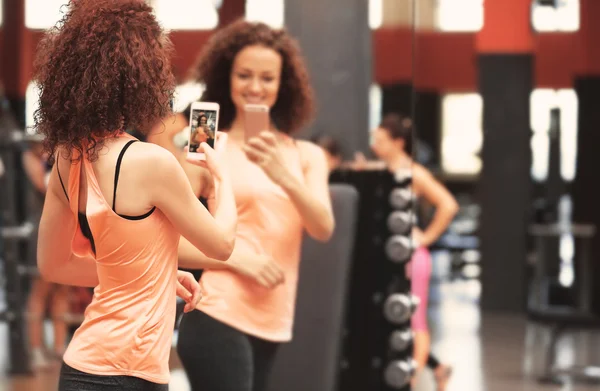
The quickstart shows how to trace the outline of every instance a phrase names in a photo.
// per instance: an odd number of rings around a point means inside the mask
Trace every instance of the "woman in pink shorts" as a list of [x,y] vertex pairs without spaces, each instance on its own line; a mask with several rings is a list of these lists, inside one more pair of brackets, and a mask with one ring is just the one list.
[[449,191],[423,166],[413,161],[411,157],[412,137],[413,128],[411,119],[395,114],[388,114],[373,132],[373,141],[372,148],[376,155],[383,161],[392,172],[407,168],[412,169],[412,189],[416,198],[423,198],[436,208],[436,212],[431,222],[423,232],[416,227],[413,232],[413,239],[417,244],[417,248],[407,268],[412,282],[412,293],[420,298],[420,304],[412,318],[412,328],[414,332],[414,357],[418,365],[413,381],[417,378],[423,368],[427,365],[433,369],[438,385],[438,391],[443,391],[450,375],[450,368],[437,362],[430,354],[430,337],[427,321],[427,308],[429,284],[431,273],[431,257],[427,247],[436,241],[445,231],[458,210],[458,204]]

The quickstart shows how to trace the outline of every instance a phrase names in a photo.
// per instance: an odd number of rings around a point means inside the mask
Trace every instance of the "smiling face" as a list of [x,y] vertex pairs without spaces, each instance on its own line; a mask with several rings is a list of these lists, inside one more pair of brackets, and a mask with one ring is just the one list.
[[244,105],[249,104],[261,104],[271,108],[275,105],[278,95],[280,84],[282,64],[282,57],[274,50],[263,46],[253,45],[243,48],[236,56],[232,67],[231,78],[231,98],[238,112],[241,113],[244,109]]

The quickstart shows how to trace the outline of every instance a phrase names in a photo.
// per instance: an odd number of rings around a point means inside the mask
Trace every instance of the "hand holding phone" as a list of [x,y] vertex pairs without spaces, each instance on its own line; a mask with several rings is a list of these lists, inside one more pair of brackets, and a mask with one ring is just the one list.
[[245,130],[245,142],[247,143],[250,138],[254,137],[259,135],[261,131],[269,130],[270,121],[269,108],[265,105],[247,104],[244,108]]
[[188,152],[188,158],[196,160],[203,160],[207,159],[200,147],[203,142],[214,149],[218,131],[219,107],[219,103],[207,102],[192,102],[189,124]]

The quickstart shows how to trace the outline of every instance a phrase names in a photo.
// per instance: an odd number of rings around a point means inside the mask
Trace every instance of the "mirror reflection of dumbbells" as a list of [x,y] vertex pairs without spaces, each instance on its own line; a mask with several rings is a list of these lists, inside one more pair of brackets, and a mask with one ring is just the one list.
[[406,210],[411,207],[412,199],[413,195],[409,188],[395,188],[390,192],[389,199],[390,204],[394,209],[401,210]]
[[394,176],[395,181],[397,182],[399,186],[404,187],[408,187],[412,182],[412,169],[410,168],[404,168],[395,171]]
[[403,352],[407,350],[411,345],[413,341],[414,335],[413,331],[409,328],[402,330],[396,330],[391,333],[389,339],[389,346],[392,351],[397,352]]
[[394,235],[389,237],[385,246],[385,250],[386,254],[391,261],[397,263],[403,263],[409,261],[414,247],[412,240],[409,237],[400,235]]
[[405,235],[409,234],[413,226],[416,222],[416,218],[415,214],[411,212],[399,211],[395,211],[390,213],[387,220],[387,224],[388,228],[392,233],[396,234]]
[[395,360],[390,362],[387,366],[384,372],[384,379],[388,386],[394,389],[401,389],[405,387],[410,381],[416,370],[417,364],[415,360],[411,358],[404,360]]
[[392,324],[402,324],[408,322],[416,310],[419,303],[419,298],[411,294],[398,293],[394,293],[387,298],[383,306],[384,317]]

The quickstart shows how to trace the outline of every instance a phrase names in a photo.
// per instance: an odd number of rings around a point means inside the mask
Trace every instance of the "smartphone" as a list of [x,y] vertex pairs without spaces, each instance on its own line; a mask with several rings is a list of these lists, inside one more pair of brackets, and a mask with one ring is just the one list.
[[205,154],[199,151],[201,143],[206,142],[210,147],[214,149],[218,130],[219,110],[220,108],[218,103],[208,102],[193,102],[191,108],[189,124],[188,149],[188,156],[202,160],[205,159]]
[[245,114],[245,139],[246,143],[251,137],[257,136],[261,132],[269,129],[270,121],[269,109],[267,105],[246,104],[244,108]]

